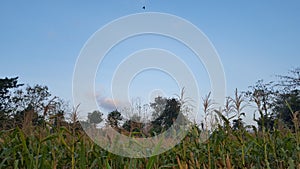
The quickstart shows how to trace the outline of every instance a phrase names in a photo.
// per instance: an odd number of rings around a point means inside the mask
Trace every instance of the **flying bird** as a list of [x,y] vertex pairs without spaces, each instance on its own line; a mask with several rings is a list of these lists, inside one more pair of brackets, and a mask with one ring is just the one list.
[[144,6],[141,8],[145,10],[146,7]]

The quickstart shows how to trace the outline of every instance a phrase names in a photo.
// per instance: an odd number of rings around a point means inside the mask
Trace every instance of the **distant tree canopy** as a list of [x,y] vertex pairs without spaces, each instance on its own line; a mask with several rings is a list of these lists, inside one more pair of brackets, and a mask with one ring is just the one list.
[[271,120],[273,120],[278,119],[289,128],[292,129],[296,129],[293,127],[295,127],[294,123],[300,122],[300,91],[298,90],[293,90],[288,93],[286,93],[278,95],[275,101],[275,103],[273,107],[273,112],[274,112],[273,116],[277,117],[276,118]]
[[[212,103],[209,99],[203,100],[205,117],[213,112],[218,112],[218,115],[227,114],[223,118],[227,118],[226,125],[235,130],[245,129],[243,118],[246,114],[244,111],[245,103],[245,99],[248,98],[249,102],[255,106],[259,116],[254,118],[260,130],[273,130],[280,127],[284,127],[295,130],[299,128],[300,120],[300,67],[290,71],[290,74],[285,76],[277,76],[281,79],[277,82],[272,82],[266,83],[261,79],[255,85],[251,86],[247,92],[243,93],[238,93],[237,88],[233,97],[228,97],[226,104],[220,111],[213,110]],[[38,85],[30,86],[24,86],[18,83],[18,76],[11,78],[0,78],[0,129],[6,129],[13,128],[17,126],[21,127],[43,125],[52,123],[54,127],[59,126],[65,122],[64,115],[68,112],[63,101],[50,93],[47,86]],[[147,107],[151,109],[151,118],[145,124],[141,122],[142,118],[139,113],[131,115],[129,119],[123,118],[121,113],[117,110],[110,112],[105,120],[106,124],[119,131],[124,130],[128,132],[134,132],[149,135],[155,135],[169,129],[178,118],[181,124],[189,122],[182,112],[185,106],[180,99],[170,98],[156,97],[152,103],[147,104]],[[96,125],[104,121],[103,113],[99,111],[88,112],[88,119],[81,124],[90,127],[91,123],[96,129]],[[206,130],[207,126],[201,122],[201,129]],[[236,113],[233,116],[229,117],[229,113]],[[140,105],[136,113],[141,111]],[[73,124],[77,123],[75,119]]]
[[3,79],[0,79],[0,112],[3,112],[0,114],[11,111],[11,108],[13,108],[11,104],[12,100],[12,96],[10,92],[14,89],[19,88],[17,87],[24,85],[22,84],[18,84],[18,77],[11,78],[7,78],[7,77]]
[[129,131],[140,132],[143,124],[140,122],[141,118],[141,117],[136,114],[133,114],[135,115],[131,115],[133,116],[129,118],[131,119],[126,120],[122,126],[126,131]]
[[300,122],[300,114],[298,113],[300,110],[300,89],[299,91],[300,83],[300,68],[297,68],[289,72],[292,75],[287,75],[285,76],[279,75],[280,81],[278,82],[274,82],[264,83],[263,80],[259,80],[255,85],[250,87],[250,91],[245,94],[250,98],[250,101],[254,102],[260,115],[259,119],[254,119],[257,123],[260,130],[264,129],[271,130],[278,127],[282,125],[287,128],[294,129],[295,120],[299,120],[297,121]]
[[10,122],[9,122],[12,117],[11,116],[15,108],[14,104],[13,106],[12,95],[12,91],[20,86],[22,86],[22,84],[18,84],[18,77],[10,78],[6,78],[8,77],[1,79],[0,80],[0,118],[1,122],[0,127],[3,128],[12,127],[11,125],[10,127]]
[[164,101],[160,98],[156,99],[155,98],[155,103],[152,104],[152,107],[154,104],[156,109],[157,108],[162,106],[161,104],[165,105],[164,109],[158,114],[157,113],[156,115],[157,111],[154,111],[154,117],[158,116],[157,117],[157,118],[152,121],[153,128],[153,132],[157,133],[161,133],[164,130],[166,130],[171,127],[176,120],[180,112],[181,105],[179,101],[178,100],[174,98],[170,99],[165,99],[165,101]]
[[282,87],[281,91],[276,95],[276,98],[274,102],[273,110],[275,113],[276,118],[282,121],[288,128],[295,129],[295,125],[296,123],[300,123],[300,67],[289,71],[289,75],[282,76],[280,75],[281,80],[278,86]]
[[24,85],[18,84],[17,77],[14,78],[8,78],[0,79],[0,112],[1,128],[11,128],[17,126],[21,127],[24,126],[37,125],[41,125],[47,118],[49,119],[53,115],[64,114],[65,112],[63,105],[63,101],[55,96],[52,98],[47,86],[36,85],[32,87],[28,86],[25,88],[19,88]]
[[113,110],[115,111],[110,112],[107,117],[107,121],[106,119],[107,124],[111,126],[113,128],[118,129],[120,125],[120,122],[123,118],[121,114],[118,110]]
[[96,110],[96,111],[91,112],[93,113],[88,113],[88,122],[95,125],[101,123],[103,120],[103,116],[102,118],[103,114],[104,113],[100,113],[102,112]]
[[159,96],[155,98],[153,103],[150,103],[150,106],[153,110],[152,115],[152,119],[157,119],[164,110],[165,110],[167,102],[167,98],[164,98],[160,96]]
[[289,75],[278,75],[278,77],[282,80],[279,83],[280,86],[284,87],[284,90],[291,91],[297,89],[295,90],[299,90],[300,88],[300,67],[294,69],[289,71]]
[[8,94],[10,89],[16,88],[23,85],[24,84],[18,84],[18,77],[11,78],[7,78],[7,77],[3,79],[0,79],[0,95],[1,99],[9,97]]
[[138,114],[134,114],[128,119],[123,123],[122,128],[123,129],[129,132],[140,133],[137,135],[135,133],[135,136],[140,136],[144,135],[145,136],[160,134],[162,132],[166,130],[173,125],[177,118],[180,113],[181,104],[180,104],[179,100],[178,100],[174,98],[169,98],[171,99],[160,97],[156,97],[153,103],[150,103],[150,107],[152,108],[152,119],[150,123],[143,123],[141,122],[141,118]]

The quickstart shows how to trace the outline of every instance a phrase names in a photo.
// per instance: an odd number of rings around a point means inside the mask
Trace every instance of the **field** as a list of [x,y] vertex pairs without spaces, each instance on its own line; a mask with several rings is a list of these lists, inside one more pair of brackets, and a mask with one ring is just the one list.
[[51,131],[45,127],[36,127],[32,126],[22,129],[18,128],[7,130],[2,130],[0,134],[0,168],[68,168],[105,168],[109,169],[126,168],[152,168],[156,169],[161,168],[178,168],[182,169],[189,168],[284,168],[300,168],[300,149],[299,151],[300,136],[298,132],[293,132],[288,129],[276,129],[272,131],[258,131],[253,125],[250,133],[245,128],[234,130],[228,125],[226,125],[226,118],[222,116],[225,123],[217,128],[211,135],[208,141],[202,142],[199,137],[201,132],[196,126],[192,125],[188,134],[182,142],[169,151],[159,155],[148,158],[132,159],[119,156],[110,153],[104,150],[88,138],[83,131],[77,129],[75,125],[63,126]]
[[[176,133],[180,123],[174,124],[174,118],[185,117],[180,115],[191,112],[189,101],[184,96],[184,89],[178,98],[169,99],[158,97],[149,106],[160,113],[151,123],[148,132],[144,130],[147,125],[126,119],[122,119],[121,113],[116,110],[109,113],[105,119],[100,111],[89,112],[87,121],[79,121],[78,106],[72,110],[65,109],[62,102],[55,97],[51,98],[47,87],[40,86],[28,87],[24,90],[17,90],[12,94],[6,90],[2,96],[2,102],[0,141],[0,169],[25,169],[38,168],[53,169],[60,168],[64,169],[87,168],[125,169],[138,168],[145,169],[174,168],[184,169],[239,168],[259,168],[300,169],[300,118],[299,107],[300,103],[299,90],[291,90],[287,93],[270,92],[266,86],[259,82],[249,93],[239,93],[236,88],[234,97],[228,97],[222,109],[216,108],[209,94],[202,98],[201,109],[204,114],[203,121],[199,123],[192,122],[185,118],[179,120],[187,127],[187,134],[175,147],[158,155],[148,156],[144,158],[130,158],[117,155],[105,150],[107,147],[98,145],[86,134],[90,132],[96,135],[98,131],[107,129],[96,127],[101,122],[105,122],[106,126],[110,126],[125,135],[130,137],[134,140],[156,135],[173,125]],[[261,117],[254,118],[258,126],[245,124],[243,119],[246,115],[245,109],[251,102]],[[16,78],[3,80],[13,88],[18,87]],[[112,146],[113,142],[122,140],[112,135],[104,135],[104,137],[110,137],[108,146]],[[168,143],[171,135],[166,135],[159,143]],[[155,149],[163,149],[163,144],[154,144]],[[65,119],[66,113],[70,115],[68,119]],[[203,141],[203,135],[209,136]],[[128,143],[122,142],[121,147]],[[86,124],[89,130],[84,130]],[[117,121],[124,121],[123,125]]]

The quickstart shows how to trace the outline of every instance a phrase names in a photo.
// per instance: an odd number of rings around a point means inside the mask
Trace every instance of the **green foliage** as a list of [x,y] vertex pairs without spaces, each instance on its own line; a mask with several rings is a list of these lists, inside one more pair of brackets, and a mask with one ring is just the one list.
[[128,120],[126,120],[122,126],[122,128],[126,130],[126,131],[133,132],[137,132],[137,133],[141,132],[141,130],[143,126],[144,125],[140,122],[141,118],[141,117],[136,114],[135,114]]
[[260,130],[264,129],[268,131],[275,130],[273,129],[284,126],[291,129],[294,129],[293,121],[293,117],[289,108],[286,103],[288,103],[292,110],[300,110],[300,90],[296,89],[299,87],[299,77],[281,76],[280,77],[287,80],[286,82],[282,82],[276,83],[272,82],[268,83],[264,83],[261,79],[255,85],[250,87],[250,91],[246,92],[246,95],[250,102],[254,103],[260,116],[258,119],[254,117],[254,121],[256,121]]
[[111,126],[113,128],[119,128],[120,121],[123,119],[120,112],[117,110],[110,112],[107,117],[107,121],[106,119],[107,124]]
[[88,113],[88,119],[89,123],[95,124],[99,124],[100,123],[103,121],[103,117],[102,117],[103,115],[104,114],[99,111],[93,111],[92,113]]
[[[291,110],[295,110],[296,111],[300,110],[300,90],[294,90],[288,93],[279,95],[277,98],[276,103],[273,108],[274,112],[278,112],[276,115],[278,119],[282,120],[283,123],[288,127],[294,129],[293,118],[293,116]],[[300,119],[300,115],[296,118]],[[287,104],[288,102],[288,106]]]
[[7,77],[3,79],[1,77],[0,80],[0,98],[3,99],[9,98],[10,96],[8,95],[10,90],[14,88],[16,88],[20,86],[22,86],[22,84],[18,84],[18,77],[11,78],[7,78]]
[[[300,106],[298,77],[285,77],[287,81],[283,91],[276,91],[272,89],[273,86],[260,81],[245,95],[236,90],[233,98],[228,98],[224,107],[216,110],[209,94],[203,98],[203,111],[205,115],[200,127],[196,124],[191,124],[186,137],[173,148],[162,154],[146,158],[132,159],[112,154],[93,142],[78,125],[77,109],[72,113],[70,122],[66,122],[63,116],[66,112],[62,107],[62,102],[58,101],[56,97],[52,97],[46,86],[37,85],[33,87],[28,87],[24,90],[16,90],[12,96],[11,89],[18,87],[16,78],[0,80],[0,91],[1,99],[7,101],[0,104],[4,105],[10,101],[9,106],[2,106],[3,112],[8,112],[7,120],[12,120],[12,126],[1,126],[0,137],[0,168],[73,168],[101,168],[114,169],[145,168],[149,169],[170,168],[178,168],[182,169],[191,168],[277,168],[300,168]],[[150,106],[153,110],[152,133],[157,134],[169,128],[177,117],[181,115],[183,101],[176,99],[169,99],[158,97]],[[122,117],[120,112],[116,110],[109,113],[106,122],[115,129],[125,129],[131,134],[135,132],[140,133],[132,136],[142,137],[143,124],[139,122],[141,117],[137,116],[127,121],[121,126]],[[242,117],[246,116],[244,109],[245,105],[245,96],[257,107],[260,117],[256,119],[259,129],[255,126],[248,126],[243,123]],[[89,123],[97,124],[103,121],[102,112],[94,111],[88,115]],[[155,147],[155,151],[159,150],[162,142],[167,140],[162,140]],[[42,121],[43,125],[39,125],[38,121]],[[279,126],[282,122],[285,126]],[[110,140],[114,142],[119,140]]]
[[164,110],[166,106],[167,102],[167,98],[164,98],[160,96],[159,96],[155,98],[153,103],[150,103],[150,107],[154,110],[152,114],[152,118],[155,119],[157,119]]
[[30,131],[32,125],[45,125],[46,121],[53,120],[50,122],[56,125],[64,120],[64,115],[68,106],[62,100],[55,96],[51,98],[51,94],[47,86],[37,85],[33,86],[19,87],[23,85],[17,83],[17,77],[11,78],[0,79],[0,129],[10,129],[16,127],[28,128]]
[[6,78],[0,78],[0,126],[1,128],[5,128],[10,127],[10,124],[9,124],[11,112],[13,111],[15,106],[12,103],[12,97],[11,92],[13,92],[13,90],[19,88],[17,87],[22,86],[22,84],[18,84],[18,77],[10,78]]
[[[166,130],[173,125],[174,122],[177,118],[180,112],[180,108],[181,106],[179,101],[173,98],[171,99],[166,99],[165,107],[155,120],[152,121],[152,123],[153,127],[152,132],[160,134],[163,130]],[[156,102],[158,103],[154,103],[157,105],[157,108],[160,103]],[[159,99],[155,101],[161,101],[161,99]],[[163,102],[162,102],[163,104],[165,103]]]
[[[211,134],[210,139],[205,141],[201,139],[201,131],[197,126],[192,125],[187,135],[182,142],[177,145],[172,149],[162,154],[148,158],[132,159],[111,154],[100,147],[91,140],[81,130],[74,132],[70,129],[63,127],[53,133],[41,126],[36,126],[34,132],[30,134],[26,133],[23,129],[18,128],[10,130],[2,130],[0,133],[0,168],[110,168],[114,169],[123,168],[180,168],[269,168],[295,168],[300,167],[299,146],[297,143],[299,136],[289,130],[285,132],[277,130],[272,134],[268,133],[263,133],[257,130],[252,132],[247,132],[244,130],[233,130],[230,128],[225,128],[221,126]],[[160,145],[157,145],[158,150]],[[265,147],[267,151],[264,151]]]

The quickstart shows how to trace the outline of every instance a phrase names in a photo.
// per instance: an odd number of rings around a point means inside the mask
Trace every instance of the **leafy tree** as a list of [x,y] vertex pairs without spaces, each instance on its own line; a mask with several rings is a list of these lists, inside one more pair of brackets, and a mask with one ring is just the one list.
[[150,103],[150,107],[154,110],[152,113],[152,119],[156,119],[157,118],[161,115],[165,108],[167,103],[167,99],[160,96],[159,96],[155,98],[153,103]]
[[123,119],[120,112],[117,110],[113,110],[115,111],[110,112],[107,117],[107,121],[106,119],[107,124],[111,126],[113,128],[118,129],[119,127],[120,121]]
[[104,114],[99,111],[96,110],[91,113],[88,113],[88,122],[92,124],[94,124],[94,126],[95,126],[103,121],[102,115],[103,117],[103,115]]
[[289,128],[294,128],[294,124],[293,119],[300,117],[294,117],[295,113],[300,110],[300,101],[299,96],[300,98],[300,92],[299,88],[300,84],[300,67],[290,71],[288,75],[279,75],[280,81],[274,85],[273,82],[265,83],[260,79],[255,85],[256,86],[251,86],[251,91],[247,91],[247,96],[256,104],[260,117],[257,119],[254,118],[258,125],[261,131],[263,127],[268,130],[278,127],[277,125],[283,123]]
[[278,75],[278,76],[281,80],[278,85],[285,88],[283,89],[289,91],[297,89],[299,90],[300,84],[300,67],[294,69],[289,71],[289,74],[291,75]]
[[254,115],[254,122],[255,120],[258,126],[260,131],[262,131],[264,126],[265,131],[266,130],[271,131],[275,128],[277,128],[277,122],[276,122],[278,118],[272,114],[264,114],[257,119],[256,119]]
[[49,118],[54,120],[53,125],[53,127],[57,127],[58,128],[66,123],[64,115],[65,115],[65,112],[63,111],[58,111],[57,114],[50,116],[51,117]]
[[264,84],[263,80],[258,80],[254,86],[250,86],[250,92],[249,90],[246,94],[250,101],[254,102],[260,115],[260,116],[257,120],[254,113],[254,121],[256,121],[259,128],[261,131],[264,127],[266,130],[270,130],[274,128],[276,118],[274,118],[274,112],[271,111],[274,105],[273,101],[275,98],[277,91],[274,90],[273,82],[265,83]]
[[50,99],[51,94],[50,93],[47,86],[36,85],[32,87],[28,85],[25,89],[25,90],[20,89],[16,91],[14,96],[13,99],[14,102],[19,109],[25,109],[29,106],[32,106],[36,112],[41,112],[41,114],[48,103],[48,102]]
[[243,118],[236,118],[238,119],[234,119],[233,122],[232,126],[233,130],[237,130],[243,128],[244,127],[244,123],[242,119]]
[[[300,90],[293,90],[283,94],[278,95],[274,105],[273,111],[276,112],[276,117],[282,121],[287,127],[291,129],[295,129],[293,120],[296,119],[298,119],[298,123],[300,123],[300,115],[295,114],[295,112],[300,111]],[[293,116],[296,115],[296,117]]]
[[141,132],[142,126],[143,128],[143,123],[140,122],[141,118],[141,117],[136,114],[135,114],[128,120],[126,120],[122,126],[122,128],[126,130],[126,131],[133,132]]
[[31,105],[30,105],[23,110],[19,111],[18,110],[14,116],[14,124],[19,127],[31,127],[33,125],[42,125],[44,121],[42,116],[38,114],[38,113],[34,111],[34,107]]
[[[18,84],[18,76],[13,78],[8,78],[0,79],[0,113],[1,127],[7,127],[12,128],[16,124],[21,127],[25,121],[27,125],[38,125],[43,124],[47,117],[48,119],[55,118],[55,122],[62,121],[64,120],[63,115],[65,114],[65,110],[66,106],[64,102],[56,96],[53,97],[52,98],[47,86],[36,85],[32,87],[28,86],[25,88],[17,88],[24,84]],[[16,88],[18,90],[12,90]]]
[[49,102],[48,103],[44,109],[43,114],[43,119],[45,119],[45,115],[49,114],[49,120],[54,119],[53,125],[55,128],[55,126],[59,128],[61,126],[66,125],[65,116],[70,109],[69,110],[69,105],[61,99],[55,97]]
[[[3,79],[0,79],[0,97],[1,99],[5,99],[11,97],[7,94],[9,94],[9,90],[15,88],[16,88],[23,85],[24,84],[18,84],[17,79],[18,81],[18,77],[11,78],[7,78],[7,77]],[[3,102],[0,103],[3,104]]]
[[167,99],[166,101],[166,105],[164,109],[160,115],[153,121],[152,120],[152,125],[153,127],[152,132],[159,133],[160,133],[164,130],[166,130],[170,127],[171,127],[174,122],[177,118],[180,112],[181,105],[179,101],[177,99],[171,98],[173,99]]
[[[58,118],[57,114],[58,115],[64,115],[65,113],[65,107],[64,102],[57,97],[56,96],[52,97],[51,98],[51,94],[49,91],[47,86],[36,85],[32,87],[28,86],[24,89],[20,89],[15,91],[13,96],[12,99],[14,106],[16,109],[14,113],[14,118],[17,123],[22,124],[26,115],[28,111],[33,113],[35,115],[31,115],[31,117],[37,117],[37,122],[32,123],[36,125],[40,124],[44,124],[45,120],[49,120],[55,116]],[[61,116],[60,119],[62,119]],[[31,119],[34,120],[36,119]]]
[[283,88],[281,90],[277,95],[276,99],[275,99],[273,111],[275,112],[277,118],[284,123],[288,127],[294,129],[294,121],[292,120],[298,120],[298,123],[300,123],[300,115],[295,112],[300,112],[300,67],[294,69],[289,71],[289,75],[281,75],[277,76],[282,80],[276,85]]
[[24,85],[22,84],[18,84],[18,77],[10,78],[6,78],[0,79],[0,121],[1,125],[0,126],[1,128],[5,128],[10,122],[11,119],[10,118],[11,113],[13,110],[11,96],[12,98],[10,90],[14,89],[19,88],[17,87]]

